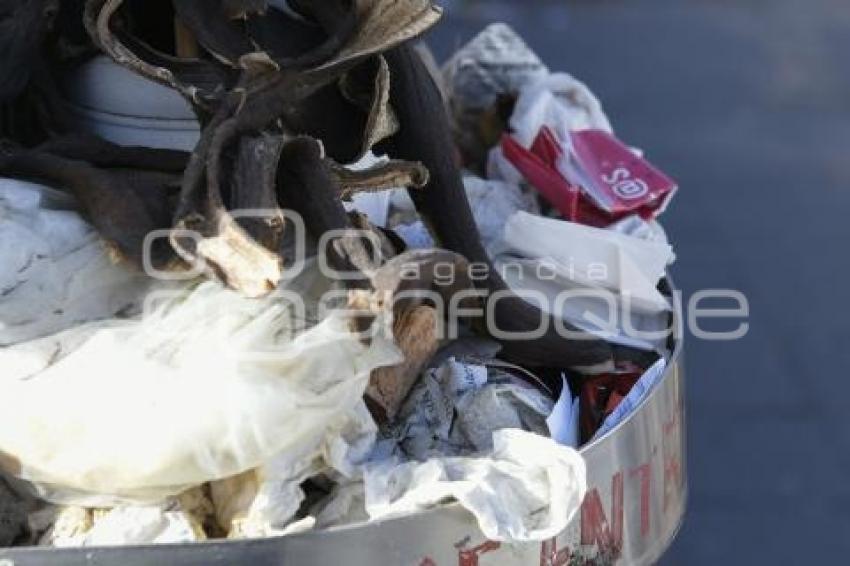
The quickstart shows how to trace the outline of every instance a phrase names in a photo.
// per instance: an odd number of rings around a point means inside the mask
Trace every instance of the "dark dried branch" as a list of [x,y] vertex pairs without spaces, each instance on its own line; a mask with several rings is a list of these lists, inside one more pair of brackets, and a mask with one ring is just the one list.
[[93,135],[73,134],[54,138],[39,146],[40,151],[73,160],[84,161],[94,166],[108,168],[126,168],[182,174],[188,164],[189,154],[182,151],[159,149],[143,147],[130,147],[117,145]]
[[[292,140],[284,147],[278,178],[278,200],[285,208],[293,210],[301,215],[308,229],[316,238],[328,232],[350,230],[353,226],[337,195],[338,191],[326,163],[321,145],[314,139],[303,137]],[[364,274],[374,268],[381,261],[359,235],[348,238],[343,238],[330,242],[328,248],[319,252],[326,254],[330,265],[337,271],[354,275]],[[351,288],[370,288],[365,276],[345,281]]]
[[[219,77],[220,73],[214,67],[199,61],[181,61],[157,52],[139,40],[124,35],[120,37],[112,31],[112,21],[118,11],[122,6],[125,0],[88,0],[85,7],[84,20],[88,32],[97,46],[119,64],[148,79],[176,90],[194,105],[206,110],[219,94],[206,88],[210,81],[210,77]],[[213,85],[220,86],[222,81],[216,81]],[[147,60],[147,56],[154,60]]]
[[[71,191],[80,203],[85,214],[117,255],[140,267],[143,263],[145,238],[153,231],[168,229],[171,225],[170,193],[177,185],[179,178],[167,173],[126,169],[105,170],[94,167],[87,163],[42,152],[25,150],[13,150],[0,156],[0,175],[46,183],[56,188]],[[174,253],[160,240],[152,250],[152,256],[148,258],[155,268],[164,269],[173,265]]]
[[338,187],[338,196],[344,200],[350,200],[352,196],[361,193],[374,193],[394,189],[408,187],[420,189],[428,184],[429,177],[428,170],[421,164],[395,160],[378,164],[371,168],[360,170],[353,170],[328,159],[328,165],[334,180],[334,184]]
[[242,25],[234,19],[232,11],[235,4],[244,6],[244,2],[239,2],[219,0],[173,0],[176,15],[187,28],[192,31],[197,41],[208,51],[219,60],[236,68],[241,57],[256,50],[256,46],[251,41]]
[[[491,293],[507,291],[507,286],[498,274],[480,242],[480,237],[466,195],[459,169],[454,160],[451,134],[441,95],[420,57],[411,46],[405,45],[385,54],[393,77],[391,101],[401,124],[401,130],[385,147],[396,158],[420,160],[430,171],[431,181],[426,190],[410,192],[418,209],[433,229],[440,244],[467,257],[471,262],[490,264],[489,276],[485,286]],[[589,366],[610,361],[613,357],[610,345],[600,339],[587,335],[585,340],[568,340],[557,334],[554,323],[549,325],[550,330],[542,339],[505,342],[503,354],[508,358],[528,365],[563,367]],[[521,298],[515,296],[499,300],[495,307],[494,323],[503,332],[526,332],[538,328],[547,315]]]

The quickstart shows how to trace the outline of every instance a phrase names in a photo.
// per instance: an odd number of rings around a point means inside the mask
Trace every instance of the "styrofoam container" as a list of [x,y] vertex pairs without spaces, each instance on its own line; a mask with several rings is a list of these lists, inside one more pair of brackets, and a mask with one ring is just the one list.
[[65,102],[72,123],[77,130],[97,135],[119,145],[140,146],[191,151],[196,145],[200,135],[199,125],[189,104],[176,91],[143,78],[116,64],[106,56],[98,56],[68,74],[62,85]]

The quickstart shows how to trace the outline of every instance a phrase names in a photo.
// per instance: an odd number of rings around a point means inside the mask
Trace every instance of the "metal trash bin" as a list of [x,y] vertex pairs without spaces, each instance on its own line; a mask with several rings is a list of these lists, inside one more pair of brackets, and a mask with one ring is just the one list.
[[472,516],[458,505],[450,505],[406,517],[263,540],[231,541],[165,546],[66,549],[38,548],[0,549],[0,566],[144,566],[155,564],[174,566],[206,566],[240,564],[287,566],[484,566],[488,565],[517,566],[649,565],[655,563],[674,540],[685,514],[687,494],[683,343],[678,335],[670,362],[661,381],[628,420],[603,437],[582,449],[588,468],[588,493],[580,512],[562,535],[543,543],[505,544],[486,540]]

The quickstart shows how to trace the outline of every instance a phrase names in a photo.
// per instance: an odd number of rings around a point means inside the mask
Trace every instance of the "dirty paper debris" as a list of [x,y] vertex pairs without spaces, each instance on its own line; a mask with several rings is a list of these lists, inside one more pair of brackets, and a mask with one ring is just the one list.
[[121,506],[108,510],[96,510],[79,507],[67,507],[59,509],[53,528],[44,535],[40,541],[41,545],[62,548],[78,547],[189,543],[207,540],[202,525],[174,502],[155,506]]
[[451,498],[455,499],[476,517],[484,535],[492,540],[517,542],[548,539],[562,532],[580,507],[586,491],[586,472],[584,460],[574,449],[559,445],[550,439],[524,431],[506,429],[493,433],[493,451],[485,457],[434,458],[424,462],[398,463],[385,461],[367,469],[365,476],[367,510],[372,519],[386,518],[423,510]]
[[492,448],[492,432],[504,428],[520,428],[540,434],[547,435],[546,419],[552,410],[552,401],[530,385],[523,383],[500,368],[489,368],[484,364],[461,363],[451,358],[439,367],[426,371],[409,395],[396,420],[384,427],[374,458],[395,455],[418,460],[426,460],[431,457],[468,455],[489,452]]
[[452,497],[475,515],[484,533],[493,540],[541,540],[561,532],[582,501],[585,487],[585,464],[577,452],[548,438],[546,419],[552,412],[552,401],[533,387],[512,376],[503,369],[459,362],[451,358],[439,368],[426,372],[417,387],[412,391],[396,425],[385,430],[365,474],[365,493],[367,510],[372,520],[428,508]]

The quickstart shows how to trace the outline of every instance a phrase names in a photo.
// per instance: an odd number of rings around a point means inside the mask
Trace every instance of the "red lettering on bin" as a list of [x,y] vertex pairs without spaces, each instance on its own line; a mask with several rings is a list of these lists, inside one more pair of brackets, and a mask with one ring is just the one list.
[[501,543],[494,541],[488,541],[483,544],[472,549],[466,550],[459,550],[458,566],[478,566],[480,556],[484,554],[498,550],[501,546]]
[[650,520],[651,516],[650,511],[651,498],[650,497],[652,469],[651,465],[647,463],[636,468],[630,471],[630,477],[639,476],[640,482],[640,498],[641,534],[644,538],[649,534],[650,528]]
[[569,548],[558,549],[557,537],[543,542],[541,548],[541,555],[540,566],[568,566],[572,556]]
[[598,489],[593,489],[588,492],[581,508],[581,544],[585,546],[597,546],[601,552],[617,555],[622,548],[623,539],[624,503],[624,478],[621,471],[612,478],[612,495],[610,524],[605,512]]

